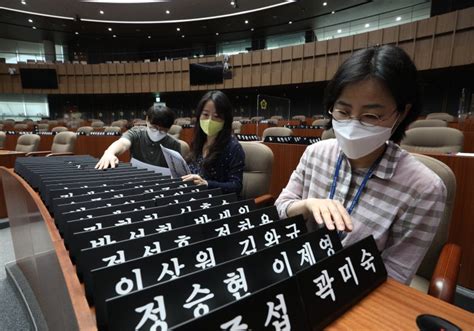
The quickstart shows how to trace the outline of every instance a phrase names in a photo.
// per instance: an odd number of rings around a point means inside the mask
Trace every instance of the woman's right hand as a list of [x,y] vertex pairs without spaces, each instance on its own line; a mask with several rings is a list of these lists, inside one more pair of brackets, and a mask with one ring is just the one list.
[[324,224],[330,230],[334,230],[335,228],[339,231],[352,231],[353,227],[352,221],[350,215],[344,207],[339,201],[330,199],[321,199],[309,198],[304,201],[304,205],[307,212],[306,215],[312,215],[317,223],[321,225]]
[[110,152],[106,151],[101,158],[97,164],[96,163],[95,169],[106,169],[110,167],[114,169],[119,162],[119,161],[116,155]]

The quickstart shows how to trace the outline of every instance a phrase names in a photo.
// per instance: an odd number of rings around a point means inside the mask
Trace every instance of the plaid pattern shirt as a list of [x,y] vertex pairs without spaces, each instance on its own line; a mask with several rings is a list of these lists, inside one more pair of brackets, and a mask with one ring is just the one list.
[[[441,179],[433,172],[393,142],[389,142],[382,158],[361,194],[360,198],[351,215],[354,228],[342,241],[343,246],[350,245],[372,234],[382,255],[389,276],[405,284],[409,284],[427,251],[433,239],[444,211],[446,198],[446,189]],[[309,198],[328,199],[337,161],[341,151],[336,139],[330,139],[308,146],[292,176],[275,203],[281,218],[287,217],[287,209],[293,202]],[[345,155],[340,170],[334,199],[338,200],[348,209],[368,169],[352,169]],[[313,218],[312,223],[316,224]]]

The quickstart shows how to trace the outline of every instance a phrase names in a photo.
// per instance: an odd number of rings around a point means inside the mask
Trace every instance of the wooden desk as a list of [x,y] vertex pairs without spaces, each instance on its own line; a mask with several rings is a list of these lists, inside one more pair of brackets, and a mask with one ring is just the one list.
[[7,168],[13,168],[16,158],[20,156],[23,156],[27,153],[22,152],[18,152],[9,150],[0,150],[0,166],[3,166]]
[[[448,165],[453,171],[456,177],[457,183],[456,198],[451,220],[448,241],[462,246],[462,262],[458,282],[461,285],[470,289],[474,289],[474,246],[473,242],[474,234],[474,168],[474,157],[450,155],[429,155]],[[270,188],[270,192],[276,199],[281,191],[286,185],[293,171],[297,166],[302,155],[307,146],[301,145],[265,143],[274,153],[272,180]]]
[[[0,168],[0,178],[4,187],[15,194],[6,200],[11,213],[13,242],[15,247],[15,255],[21,268],[33,268],[35,272],[26,275],[36,295],[44,296],[40,302],[47,313],[53,315],[45,317],[49,321],[55,321],[60,325],[66,324],[64,329],[73,330],[96,330],[94,308],[88,306],[85,296],[84,288],[77,277],[75,267],[71,262],[63,242],[55,226],[54,221],[38,195],[26,182],[12,171],[5,168]],[[470,330],[474,328],[474,319],[472,314],[446,303],[391,280],[389,280],[370,294],[327,328],[335,330],[362,329],[416,329],[415,320],[417,315],[423,313],[429,313],[441,316],[453,322],[465,330]],[[31,242],[31,227],[35,227],[35,235],[44,230],[44,234],[35,238],[46,242],[37,243],[38,247],[44,248],[49,246],[52,254],[48,255],[48,260],[44,262],[44,250],[35,252],[35,248],[26,243]],[[54,278],[55,286],[51,287],[55,294],[48,291],[42,291],[40,280]],[[35,214],[38,218],[32,221],[29,216]],[[70,320],[71,314],[76,320]],[[25,261],[18,261],[21,257]],[[56,304],[61,301],[61,305]]]
[[184,141],[189,144],[190,146],[194,136],[194,128],[183,128],[181,132],[180,139]]
[[474,330],[474,314],[427,295],[419,291],[389,279],[348,311],[342,316],[327,327],[326,330],[419,330],[416,324],[416,317],[421,314],[430,314],[442,317],[458,326],[463,330]]

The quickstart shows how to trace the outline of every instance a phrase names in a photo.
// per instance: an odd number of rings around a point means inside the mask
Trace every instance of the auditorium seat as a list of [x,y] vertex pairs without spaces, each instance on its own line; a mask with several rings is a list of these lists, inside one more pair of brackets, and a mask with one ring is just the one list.
[[276,119],[271,119],[273,118],[269,119],[265,122],[269,123],[267,124],[278,125],[278,120]]
[[110,126],[117,126],[121,128],[124,128],[125,126],[123,121],[121,120],[116,120],[118,121],[113,121]]
[[146,121],[144,120],[138,120],[133,122],[133,126],[147,126]]
[[18,137],[17,143],[16,146],[15,151],[28,153],[37,151],[40,141],[40,136],[35,134],[26,134]]
[[47,157],[51,156],[70,155],[74,154],[75,144],[77,137],[76,132],[66,131],[65,132],[61,132],[55,135],[50,151],[40,151],[28,153],[27,156],[47,156]]
[[0,130],[3,130],[4,128],[4,124],[2,123],[0,123]]
[[426,119],[438,119],[450,122],[454,121],[454,116],[448,113],[439,112],[437,113],[431,113],[426,116]]
[[421,153],[437,153],[435,154],[454,153],[461,152],[463,148],[463,144],[464,136],[462,131],[453,128],[443,127],[420,127],[416,128],[410,129],[405,132],[406,136],[401,142],[400,146],[404,149],[410,152]]
[[47,123],[40,123],[36,126],[38,127],[38,131],[41,132],[47,132],[49,129],[49,124]]
[[284,127],[272,127],[264,130],[262,136],[262,140],[266,140],[264,139],[268,136],[292,136],[293,132],[291,129]]
[[174,124],[180,126],[185,125],[189,125],[191,124],[191,120],[188,116],[188,118],[177,118],[174,123]]
[[28,129],[28,124],[23,123],[19,123],[14,125],[14,129],[17,130],[24,131]]
[[306,116],[304,115],[296,115],[291,118],[294,120],[298,120],[304,122],[306,120]]
[[190,153],[190,147],[187,142],[186,142],[182,140],[178,140],[181,146],[180,150],[181,154],[185,160],[189,155]]
[[236,120],[235,119],[232,123],[232,129],[234,134],[239,134],[241,130],[242,124],[240,121]]
[[121,132],[121,128],[117,126],[106,126],[108,127],[104,127],[104,132]]
[[58,125],[60,123],[56,120],[51,120],[47,123],[51,126],[53,126],[53,127]]
[[439,119],[426,119],[424,120],[420,120],[414,121],[411,125],[410,123],[409,129],[421,127],[447,127],[447,122],[443,120]]
[[50,131],[58,133],[61,132],[68,131],[68,128],[63,126],[57,126],[55,127]]
[[82,132],[86,134],[88,134],[93,131],[94,131],[94,128],[91,126],[84,126],[79,128],[78,127],[77,132]]
[[452,303],[456,289],[456,285],[460,266],[461,253],[461,249],[458,245],[451,243],[447,243],[449,228],[456,192],[456,178],[450,167],[438,160],[428,156],[419,154],[413,154],[418,160],[438,175],[442,180],[445,185],[447,192],[446,204],[442,218],[433,241],[418,270],[410,286],[445,301]]
[[329,122],[331,120],[327,119],[317,119],[312,122],[312,126],[326,126]]
[[322,140],[330,139],[335,138],[335,135],[333,130],[332,128],[328,130],[325,130],[322,132],[321,139]]
[[233,119],[233,121],[239,121],[243,118],[240,116],[234,116]]
[[104,122],[100,121],[96,120],[98,121],[93,121],[91,124],[92,127],[95,128],[103,128],[104,126]]
[[265,119],[265,117],[261,116],[253,116],[255,117],[251,117],[250,120],[251,121],[256,123],[257,122],[261,121]]
[[283,116],[274,115],[276,116],[271,116],[270,119],[281,120],[283,119]]
[[2,131],[0,131],[0,149],[3,149],[4,148],[4,144],[6,139],[6,133]]
[[268,196],[270,189],[274,156],[272,150],[267,146],[258,142],[240,142],[243,148],[245,155],[245,163],[243,177],[243,187],[240,195],[245,199],[252,198],[256,198],[264,196]]
[[179,125],[172,125],[167,133],[176,139],[179,140],[181,135],[182,127]]

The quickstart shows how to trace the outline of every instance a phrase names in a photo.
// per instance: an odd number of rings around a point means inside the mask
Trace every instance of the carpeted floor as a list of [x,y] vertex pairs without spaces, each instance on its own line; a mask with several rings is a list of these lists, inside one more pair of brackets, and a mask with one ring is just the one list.
[[6,277],[5,264],[15,260],[14,255],[10,231],[9,227],[4,229],[0,229],[0,308],[0,330],[33,330],[33,328],[23,304],[20,300],[15,289]]

